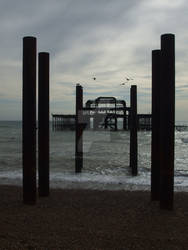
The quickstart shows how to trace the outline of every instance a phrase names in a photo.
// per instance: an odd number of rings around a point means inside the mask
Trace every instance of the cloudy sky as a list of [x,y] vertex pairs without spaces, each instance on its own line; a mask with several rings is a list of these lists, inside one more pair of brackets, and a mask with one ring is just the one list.
[[[37,37],[38,52],[45,51],[49,52],[51,57],[50,92],[50,113],[75,113],[75,86],[77,82],[84,86],[84,101],[101,96],[113,96],[126,100],[129,106],[129,90],[131,84],[136,84],[138,88],[138,113],[149,113],[151,109],[151,50],[160,48],[160,35],[166,33],[174,33],[176,37],[176,120],[188,120],[188,34],[187,30],[188,24],[188,1],[184,0],[59,0],[0,0],[0,120],[16,120],[21,119],[22,109],[22,37],[27,36],[33,36]],[[120,85],[129,76],[134,79],[125,85]],[[96,80],[91,79],[95,76]]]

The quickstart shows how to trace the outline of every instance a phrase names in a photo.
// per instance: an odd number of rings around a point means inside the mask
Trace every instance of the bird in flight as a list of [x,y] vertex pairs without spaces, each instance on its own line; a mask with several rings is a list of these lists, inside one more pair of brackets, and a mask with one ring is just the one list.
[[126,77],[124,78],[128,81],[133,80],[133,78]]
[[125,77],[126,81],[126,82],[121,83],[120,85],[124,85],[130,81],[134,79],[133,78]]
[[96,77],[91,78],[94,80],[96,80]]

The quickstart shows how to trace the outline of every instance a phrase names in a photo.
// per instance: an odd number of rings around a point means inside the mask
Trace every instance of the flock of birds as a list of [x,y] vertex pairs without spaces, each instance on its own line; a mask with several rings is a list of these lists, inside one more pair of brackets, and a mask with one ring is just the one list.
[[[133,80],[133,78],[127,77],[125,77],[126,81],[126,82],[121,83],[120,85],[126,85],[128,82]],[[95,81],[96,79],[96,77],[91,78]]]
[[120,85],[124,85],[130,81],[134,79],[133,78],[125,77],[126,81],[126,82],[121,83]]

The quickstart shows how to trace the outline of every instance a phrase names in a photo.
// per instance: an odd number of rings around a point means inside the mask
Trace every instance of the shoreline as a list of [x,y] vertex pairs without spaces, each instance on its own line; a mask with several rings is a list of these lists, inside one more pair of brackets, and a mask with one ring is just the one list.
[[[72,190],[76,189],[83,190],[114,191],[143,191],[150,192],[151,186],[149,182],[148,184],[149,179],[143,183],[135,182],[134,183],[135,177],[126,176],[124,180],[123,177],[121,180],[117,181],[112,181],[106,180],[108,181],[100,180],[102,181],[92,180],[91,179],[87,180],[83,175],[79,176],[72,176],[75,178],[71,179],[70,177],[68,178],[61,178],[51,179],[50,182],[50,189],[56,189],[65,190],[63,189]],[[0,177],[0,185],[7,186],[15,186],[21,188],[22,188],[22,177],[14,178]],[[181,185],[175,184],[179,182],[177,181],[179,180],[175,179],[174,188],[174,192],[183,192],[188,193],[188,186],[179,184]],[[187,185],[187,180],[186,183]]]
[[188,241],[187,237],[188,231],[188,193],[175,192],[174,199],[174,211],[160,210],[158,202],[150,202],[150,192],[146,191],[118,191],[75,189],[51,189],[50,197],[37,198],[37,204],[32,206],[22,204],[22,188],[17,186],[0,185],[0,249],[40,249],[38,250],[47,249],[125,249],[162,249],[179,250],[187,248]]

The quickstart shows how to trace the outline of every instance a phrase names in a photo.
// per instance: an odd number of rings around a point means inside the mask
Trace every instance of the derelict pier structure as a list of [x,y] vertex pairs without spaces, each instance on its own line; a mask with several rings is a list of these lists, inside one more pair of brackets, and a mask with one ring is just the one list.
[[[103,130],[110,130],[114,131],[121,130],[129,130],[130,126],[130,107],[127,107],[125,100],[121,100],[114,97],[99,97],[93,100],[88,100],[82,110],[82,116],[84,129]],[[52,126],[53,130],[67,130],[65,129],[75,130],[75,119],[76,115],[58,114],[52,114]],[[138,130],[151,130],[151,114],[137,114],[137,118]]]

